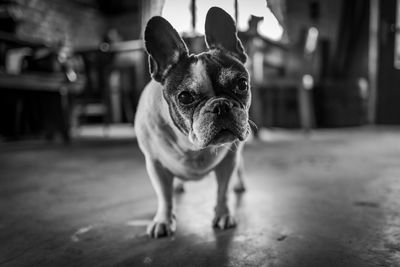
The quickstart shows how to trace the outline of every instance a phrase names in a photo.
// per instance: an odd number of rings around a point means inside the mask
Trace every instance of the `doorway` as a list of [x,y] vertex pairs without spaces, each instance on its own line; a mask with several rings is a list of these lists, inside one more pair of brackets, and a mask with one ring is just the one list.
[[400,124],[400,0],[384,0],[386,1],[380,1],[379,24],[380,22],[379,47],[378,74],[378,85],[376,113],[376,124]]

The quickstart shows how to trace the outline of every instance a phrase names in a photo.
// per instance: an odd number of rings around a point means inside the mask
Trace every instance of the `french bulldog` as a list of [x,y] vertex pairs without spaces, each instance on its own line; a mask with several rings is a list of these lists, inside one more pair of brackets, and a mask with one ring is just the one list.
[[158,199],[158,208],[153,221],[147,226],[147,232],[150,237],[157,238],[172,235],[176,229],[176,220],[173,211],[173,184],[174,178],[181,180],[197,180],[214,171],[218,187],[213,227],[223,229],[234,227],[236,223],[227,206],[227,193],[229,182],[232,176],[238,176],[238,183],[234,186],[237,191],[244,191],[242,147],[251,130],[248,114],[251,100],[249,74],[244,65],[247,57],[237,34],[235,24],[231,16],[220,8],[212,7],[207,13],[205,25],[205,37],[208,50],[200,54],[189,54],[187,46],[169,22],[160,16],[152,17],[148,22],[144,35],[145,47],[149,55],[149,62],[152,79],[142,92],[136,113],[135,128],[138,144],[145,157],[146,168]]

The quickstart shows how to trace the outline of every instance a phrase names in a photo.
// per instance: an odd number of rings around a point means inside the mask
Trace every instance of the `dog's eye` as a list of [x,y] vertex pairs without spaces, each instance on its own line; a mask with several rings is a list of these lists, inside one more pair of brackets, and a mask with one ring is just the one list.
[[195,100],[193,95],[189,92],[188,91],[185,91],[181,92],[178,96],[178,101],[182,104],[186,105],[191,104]]
[[244,78],[240,78],[242,79],[239,79],[237,86],[237,88],[239,92],[243,92],[247,91],[248,87],[248,83],[246,79]]

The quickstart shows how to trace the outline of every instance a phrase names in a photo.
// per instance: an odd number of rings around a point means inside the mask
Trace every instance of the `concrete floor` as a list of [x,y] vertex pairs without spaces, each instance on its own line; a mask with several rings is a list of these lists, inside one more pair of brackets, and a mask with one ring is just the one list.
[[214,231],[211,226],[215,194],[215,182],[213,177],[187,184],[186,193],[176,196],[178,228],[175,237],[152,241],[145,234],[145,226],[155,213],[156,200],[144,168],[144,160],[133,140],[78,140],[68,147],[37,142],[0,144],[0,266],[219,266],[400,266],[400,129],[353,129],[315,132],[309,139],[297,134],[265,134],[269,141],[249,143],[245,150],[248,191],[242,195],[230,194],[231,204],[240,223],[236,229],[225,231]]

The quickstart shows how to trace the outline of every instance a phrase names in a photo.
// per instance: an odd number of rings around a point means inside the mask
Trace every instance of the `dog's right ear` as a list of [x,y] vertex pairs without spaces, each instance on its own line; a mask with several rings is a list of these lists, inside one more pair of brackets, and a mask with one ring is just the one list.
[[183,57],[188,56],[188,50],[184,42],[177,32],[167,20],[159,16],[155,16],[150,19],[147,24],[144,35],[145,45],[147,51],[149,55],[150,71],[153,78],[157,81],[163,83],[170,69]]
[[229,14],[222,9],[218,7],[211,7],[208,12],[206,16],[205,27],[205,31],[206,43],[209,49],[216,49],[214,48],[222,49],[229,53],[239,60],[243,63],[245,63],[247,59],[243,46],[237,35],[237,32],[234,20]]

